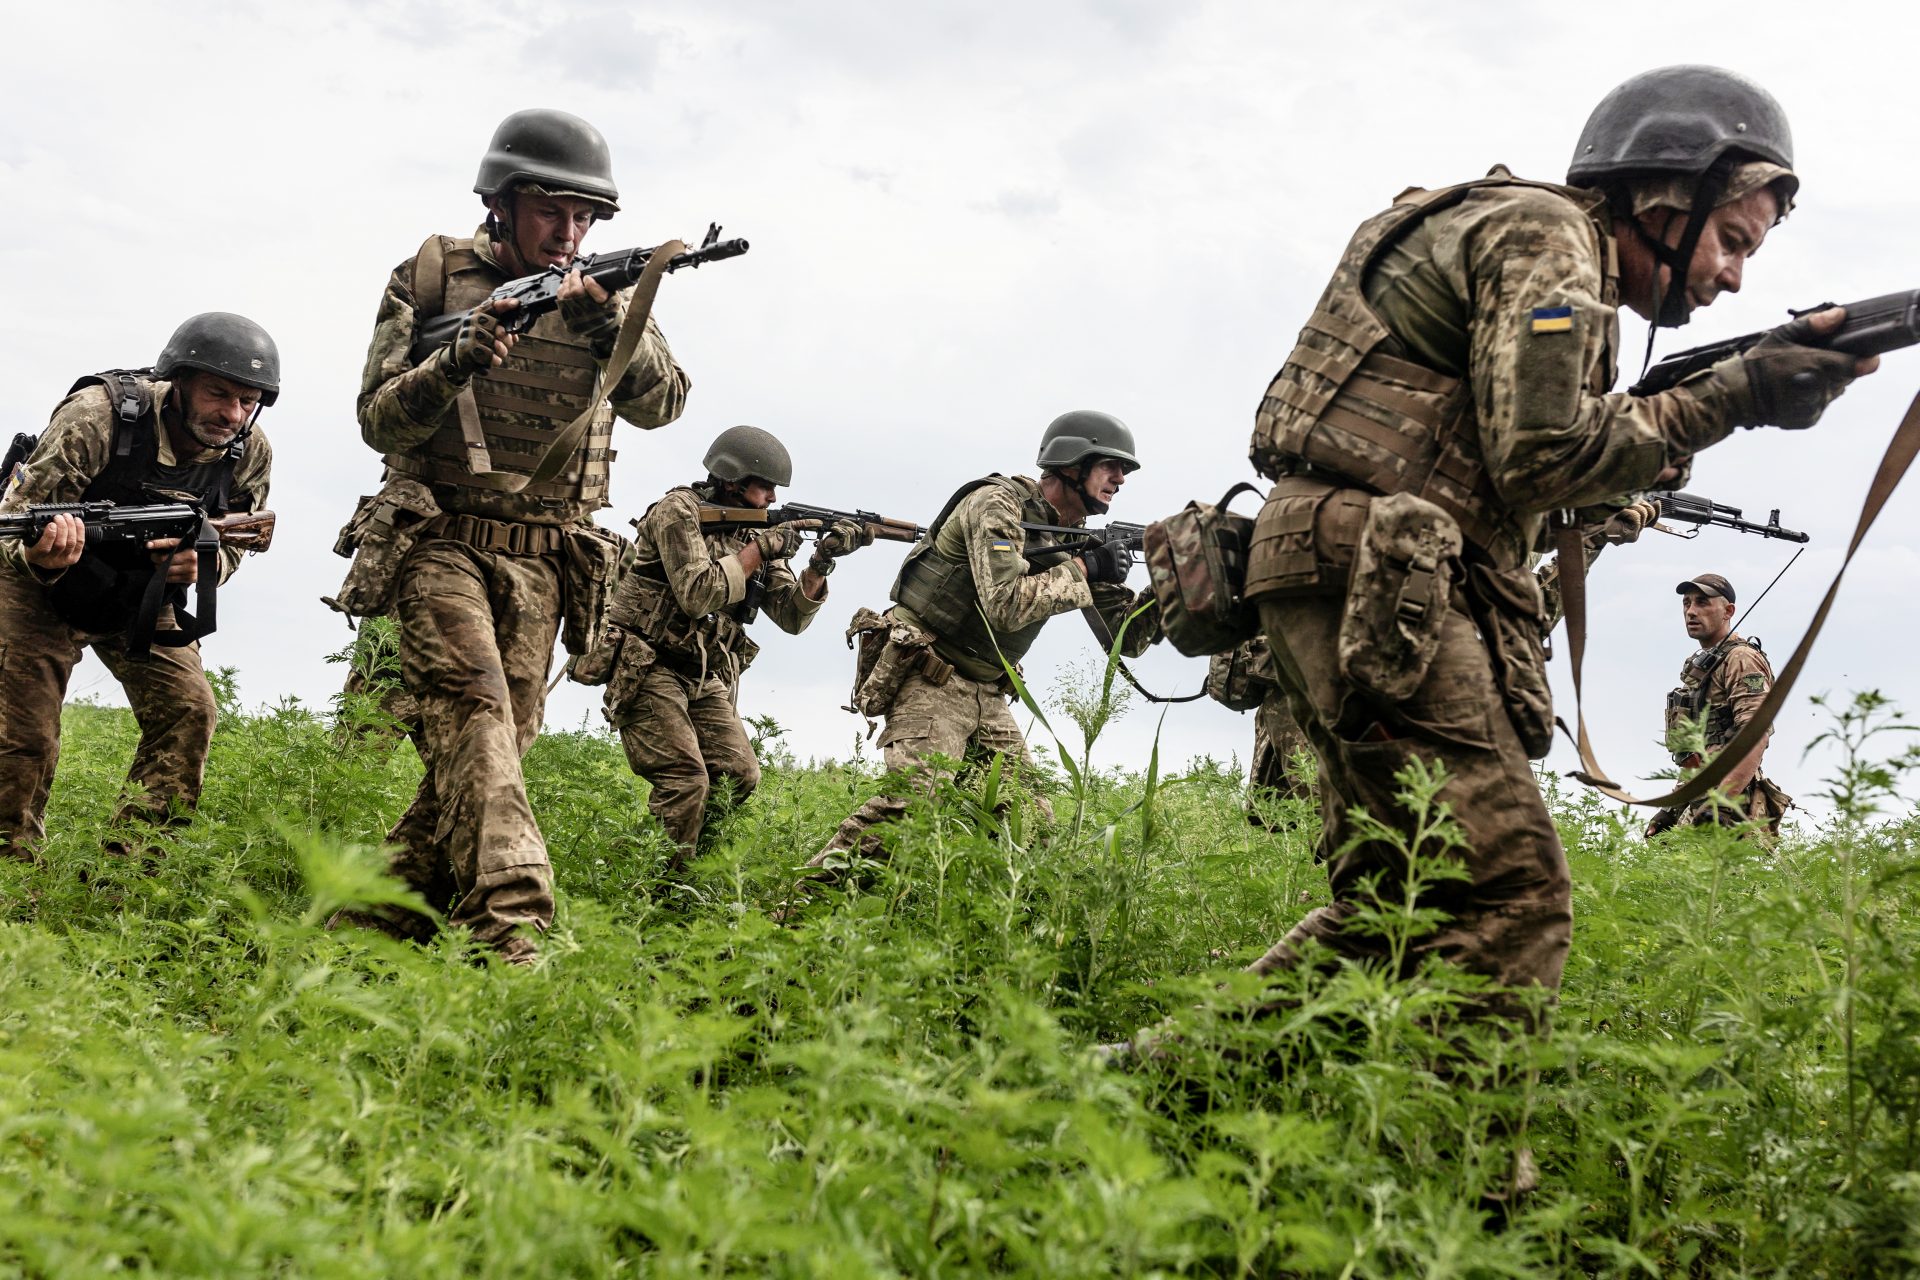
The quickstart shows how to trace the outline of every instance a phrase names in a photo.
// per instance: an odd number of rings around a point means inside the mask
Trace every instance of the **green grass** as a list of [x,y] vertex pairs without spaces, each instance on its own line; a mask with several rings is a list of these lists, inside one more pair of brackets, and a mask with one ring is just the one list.
[[[789,928],[770,921],[798,865],[875,782],[871,767],[796,764],[762,722],[769,767],[761,795],[730,820],[687,894],[655,893],[664,843],[613,740],[586,732],[543,737],[526,768],[561,888],[559,915],[536,970],[508,971],[447,940],[425,950],[316,927],[335,904],[382,893],[377,844],[419,776],[410,746],[346,739],[296,705],[240,714],[228,682],[199,822],[167,836],[157,874],[144,875],[99,848],[134,734],[127,712],[70,706],[45,866],[0,871],[0,1274],[229,1276],[862,1275],[1896,1275],[1920,1272],[1920,824],[1871,816],[1912,757],[1873,765],[1872,706],[1836,723],[1857,762],[1833,786],[1842,815],[1817,838],[1766,851],[1708,832],[1646,846],[1591,798],[1555,795],[1575,874],[1576,941],[1552,1035],[1539,1042],[1444,1028],[1444,1011],[1473,993],[1457,976],[1397,985],[1359,971],[1291,990],[1285,1015],[1250,1018],[1251,984],[1236,972],[1326,892],[1306,826],[1275,836],[1245,824],[1237,773],[1204,760],[1177,775],[1060,769],[1056,829],[951,791],[909,820],[894,863],[865,891],[821,894]],[[1542,1189],[1501,1223],[1483,1207],[1523,1131],[1543,1170]],[[1162,1061],[1121,1071],[1097,1065],[1090,1047],[1165,1018],[1176,1034]]]

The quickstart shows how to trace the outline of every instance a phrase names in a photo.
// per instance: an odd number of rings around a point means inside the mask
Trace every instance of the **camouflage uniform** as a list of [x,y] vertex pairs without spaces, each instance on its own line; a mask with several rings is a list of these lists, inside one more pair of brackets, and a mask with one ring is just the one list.
[[[1025,771],[1033,766],[1022,735],[1009,710],[1010,685],[993,656],[994,645],[1016,664],[1048,618],[1078,608],[1104,645],[1143,599],[1123,586],[1091,582],[1065,554],[1049,563],[1031,564],[1022,553],[1029,544],[1049,545],[1049,535],[1025,533],[1020,523],[1062,524],[1035,480],[995,476],[960,491],[909,555],[894,586],[888,644],[896,651],[880,655],[882,665],[905,654],[905,674],[885,705],[862,708],[886,718],[880,741],[889,774],[919,771],[932,754],[960,760],[1003,754]],[[856,849],[870,858],[885,854],[874,826],[899,818],[908,808],[904,796],[882,795],[869,800],[844,821],[809,866],[828,866]],[[1128,625],[1124,648],[1127,657],[1141,654],[1160,634],[1157,611],[1151,609]],[[918,596],[910,585],[923,560],[948,576],[945,586]],[[924,614],[952,590],[947,634]],[[954,621],[982,614],[993,635],[964,636]]]
[[1255,736],[1249,775],[1248,822],[1264,825],[1257,802],[1265,794],[1310,800],[1313,790],[1311,774],[1298,774],[1293,767],[1296,755],[1312,751],[1306,737],[1294,719],[1276,675],[1266,637],[1257,635],[1234,649],[1212,656],[1205,688],[1210,697],[1235,711],[1255,710]]
[[[1690,655],[1681,672],[1681,684],[1669,694],[1667,705],[1667,742],[1677,764],[1696,769],[1725,747],[1751,721],[1773,686],[1774,675],[1767,657],[1758,644],[1733,633],[1718,644]],[[1736,825],[1751,821],[1763,824],[1773,836],[1793,799],[1757,770],[1730,808],[1707,797],[1679,810],[1663,810],[1653,824],[1658,831],[1677,825]],[[1703,720],[1706,757],[1686,749],[1684,721],[1699,723]]]
[[[43,815],[58,758],[60,710],[71,673],[88,645],[124,688],[141,730],[118,820],[139,817],[155,820],[196,807],[215,718],[215,702],[195,644],[129,656],[123,634],[86,633],[71,626],[50,605],[45,589],[69,571],[41,571],[27,564],[23,540],[0,540],[0,852],[25,858],[44,836]],[[0,503],[0,511],[16,512],[35,504],[79,502],[113,455],[117,420],[106,389],[95,384],[73,393],[58,407],[34,454]],[[182,485],[194,469],[219,462],[226,447],[177,458],[159,412],[151,420],[158,470],[151,481],[155,501],[204,495]],[[264,433],[255,427],[234,467],[228,495],[231,510],[262,509],[267,499],[272,452]],[[235,572],[243,551],[221,547],[221,582]],[[164,380],[151,382],[155,405],[164,405],[173,385]],[[175,630],[170,610],[162,610],[158,626]]]
[[[364,441],[384,454],[388,471],[428,483],[444,515],[430,522],[401,565],[392,598],[404,679],[419,705],[427,770],[416,799],[391,832],[394,872],[478,939],[516,954],[526,945],[510,941],[517,926],[550,924],[554,902],[546,848],[528,804],[520,761],[542,725],[546,675],[563,612],[563,547],[606,500],[614,414],[643,429],[671,423],[682,411],[689,383],[651,317],[629,371],[601,402],[580,447],[554,479],[504,493],[472,468],[477,453],[499,474],[529,476],[555,432],[589,404],[612,346],[611,333],[578,338],[558,311],[543,317],[521,336],[506,364],[467,382],[450,376],[444,347],[414,366],[409,353],[417,324],[415,297],[437,292],[444,314],[472,307],[508,277],[483,226],[470,241],[442,239],[394,270],[382,300],[357,407]],[[418,936],[424,922],[408,920],[399,930]],[[421,264],[441,258],[441,271]]]
[[[1358,230],[1296,347],[1260,405],[1251,456],[1274,484],[1256,527],[1248,579],[1283,685],[1317,755],[1332,903],[1312,912],[1252,967],[1260,972],[1295,964],[1309,939],[1344,957],[1377,963],[1388,955],[1384,941],[1347,927],[1374,876],[1388,901],[1398,901],[1405,860],[1389,842],[1355,839],[1349,811],[1359,806],[1390,823],[1411,826],[1393,775],[1413,760],[1444,767],[1450,779],[1439,795],[1465,833],[1468,879],[1431,888],[1423,901],[1451,918],[1408,950],[1407,972],[1437,954],[1503,984],[1558,987],[1571,933],[1567,860],[1528,763],[1550,746],[1552,721],[1544,668],[1544,608],[1528,563],[1546,512],[1616,501],[1730,433],[1735,407],[1717,382],[1643,398],[1606,393],[1616,374],[1618,279],[1610,215],[1599,193],[1517,181],[1498,168],[1487,180],[1437,192],[1410,191]],[[1341,644],[1348,583],[1378,494],[1416,493],[1455,520],[1465,552],[1443,562],[1435,593],[1417,599],[1411,576],[1404,597],[1433,653],[1411,692],[1388,698],[1353,676],[1382,654]]]
[[[683,866],[697,849],[715,788],[730,787],[733,803],[744,801],[758,786],[760,770],[736,707],[740,677],[759,651],[738,617],[750,582],[737,553],[754,538],[749,529],[703,533],[699,523],[699,505],[715,501],[711,489],[679,486],[634,521],[636,558],[617,590],[608,619],[619,633],[619,647],[605,697],[605,715],[620,736],[631,768],[652,785],[648,805],[676,846],[675,866]],[[806,595],[786,559],[767,564],[760,607],[783,632],[800,634],[823,603]]]

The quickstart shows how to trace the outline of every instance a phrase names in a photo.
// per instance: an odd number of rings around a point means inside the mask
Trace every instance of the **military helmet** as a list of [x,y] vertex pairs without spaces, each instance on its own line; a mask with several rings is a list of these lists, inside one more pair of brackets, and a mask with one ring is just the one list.
[[262,327],[241,315],[223,312],[206,312],[188,318],[173,332],[154,364],[155,375],[165,378],[182,368],[210,372],[262,391],[261,404],[273,405],[279,390],[280,362],[276,344]]
[[608,146],[600,132],[585,120],[565,112],[545,107],[517,111],[500,123],[481,162],[473,191],[483,196],[494,196],[522,183],[537,185],[547,194],[580,196],[604,205],[603,219],[618,211],[618,191],[613,179]]
[[1628,79],[1605,96],[1591,114],[1579,137],[1566,179],[1570,186],[1600,187],[1632,176],[1702,174],[1725,157],[1739,154],[1793,168],[1791,129],[1782,105],[1762,86],[1732,71],[1704,65],[1678,65],[1648,71]]
[[723,431],[710,445],[703,462],[709,474],[723,481],[739,482],[752,478],[759,478],[781,487],[791,485],[792,467],[790,455],[784,445],[771,433],[751,425],[738,425]]
[[1094,410],[1075,410],[1063,414],[1054,419],[1044,431],[1036,462],[1039,469],[1050,470],[1071,467],[1099,458],[1112,458],[1122,462],[1125,471],[1130,472],[1140,467],[1131,430],[1114,415]]

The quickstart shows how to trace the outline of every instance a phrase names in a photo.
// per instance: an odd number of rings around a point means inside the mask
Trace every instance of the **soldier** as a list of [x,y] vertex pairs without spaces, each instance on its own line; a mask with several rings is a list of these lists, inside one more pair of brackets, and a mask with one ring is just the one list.
[[[1273,485],[1254,532],[1248,583],[1288,696],[1318,758],[1332,903],[1309,914],[1252,967],[1258,973],[1298,964],[1307,950],[1370,964],[1388,959],[1388,940],[1348,924],[1376,893],[1395,905],[1404,897],[1406,860],[1392,842],[1355,838],[1353,808],[1412,832],[1395,775],[1416,760],[1446,769],[1439,797],[1464,833],[1467,879],[1428,887],[1421,900],[1450,918],[1404,951],[1403,974],[1440,955],[1505,987],[1558,988],[1571,933],[1567,860],[1528,763],[1548,750],[1553,723],[1540,638],[1545,617],[1529,563],[1547,512],[1621,503],[1626,495],[1680,482],[1693,456],[1742,426],[1810,427],[1846,385],[1876,365],[1808,344],[1844,318],[1835,308],[1782,327],[1753,349],[1656,396],[1612,395],[1620,304],[1664,326],[1740,287],[1746,260],[1790,207],[1797,185],[1786,118],[1776,101],[1753,82],[1713,67],[1672,67],[1635,76],[1606,97],[1585,125],[1564,187],[1520,180],[1501,167],[1483,179],[1435,191],[1412,190],[1360,227],[1258,412],[1250,456]],[[1485,1011],[1521,1019],[1536,1002],[1493,997]]]
[[[474,308],[508,279],[573,263],[590,228],[619,209],[606,143],[590,124],[563,112],[539,109],[515,112],[498,126],[475,183],[487,217],[471,238],[431,237],[391,274],[382,300],[357,407],[363,439],[385,456],[387,517],[371,521],[408,545],[359,546],[359,560],[393,566],[380,596],[398,627],[403,679],[419,705],[426,774],[413,805],[390,832],[394,871],[453,922],[512,962],[531,962],[536,948],[521,926],[545,930],[554,908],[547,852],[527,800],[520,760],[539,732],[554,641],[566,612],[571,648],[576,629],[597,634],[596,612],[617,557],[617,542],[591,524],[591,514],[606,505],[614,415],[642,429],[662,426],[680,416],[689,384],[652,317],[630,366],[613,386],[599,385],[622,324],[630,291],[611,294],[573,270],[560,291],[561,306],[517,338],[498,327],[503,305],[471,315],[447,344],[415,365],[409,352],[422,321]],[[535,478],[551,440],[590,408],[590,427],[552,479]],[[376,925],[398,936],[424,938],[432,928],[424,918],[384,913],[378,917],[344,914],[337,922]]]
[[[1139,468],[1132,432],[1113,415],[1085,409],[1060,415],[1044,431],[1036,463],[1041,479],[990,475],[957,489],[905,560],[890,594],[895,605],[884,618],[872,615],[872,644],[863,643],[862,678],[854,698],[858,711],[886,719],[879,741],[890,774],[919,769],[932,754],[958,759],[1002,753],[1027,770],[1033,763],[1007,704],[1013,690],[1001,663],[1018,664],[1050,617],[1078,608],[1105,645],[1142,600],[1123,585],[1134,556],[1120,544],[1097,544],[1082,552],[1027,559],[1025,549],[1053,544],[1053,536],[1024,531],[1022,522],[1080,527],[1089,515],[1104,514],[1129,473]],[[830,872],[844,865],[853,851],[876,859],[886,852],[873,828],[906,812],[906,799],[882,794],[857,809],[807,865]],[[1160,635],[1156,610],[1150,610],[1127,625],[1124,653],[1136,657]]]
[[848,520],[823,533],[807,566],[797,577],[787,562],[802,540],[794,526],[703,532],[698,514],[702,505],[766,509],[792,476],[790,453],[772,433],[744,424],[721,432],[704,456],[707,477],[701,484],[673,488],[636,522],[635,562],[622,578],[609,614],[617,649],[605,697],[605,715],[619,735],[632,769],[652,785],[648,805],[676,846],[670,870],[680,873],[699,847],[711,805],[743,802],[757,787],[761,772],[738,713],[739,680],[759,650],[744,628],[761,610],[788,635],[804,631],[821,607],[837,558],[873,541],[869,530]]
[[1247,822],[1273,830],[1280,829],[1266,812],[1272,800],[1281,796],[1305,801],[1313,796],[1312,773],[1296,769],[1296,758],[1312,749],[1293,717],[1275,673],[1266,637],[1256,636],[1233,649],[1212,656],[1205,688],[1212,699],[1235,711],[1255,710],[1255,736],[1249,775]]
[[[1725,576],[1703,573],[1678,585],[1686,633],[1701,646],[1683,665],[1680,685],[1668,694],[1666,708],[1666,742],[1676,764],[1695,770],[1726,746],[1753,717],[1773,686],[1774,674],[1759,641],[1745,638],[1732,631],[1736,594]],[[1662,809],[1646,827],[1649,838],[1679,825],[1738,825],[1750,822],[1763,824],[1769,836],[1776,835],[1792,799],[1760,772],[1769,733],[1723,781],[1720,790],[1734,802],[1730,805],[1710,795],[1682,809]]]
[[[150,541],[147,556],[128,561],[85,548],[82,520],[63,514],[31,545],[0,539],[0,853],[29,860],[44,835],[43,815],[59,753],[60,712],[70,674],[88,646],[124,688],[141,732],[117,820],[182,821],[197,804],[216,714],[215,700],[190,629],[163,606],[149,634],[141,635],[141,602],[157,573],[179,593],[200,576],[197,552],[173,539]],[[150,369],[108,371],[78,380],[0,502],[0,511],[17,512],[31,505],[103,500],[126,506],[192,500],[214,515],[261,510],[268,495],[272,450],[256,419],[279,394],[279,359],[275,343],[261,327],[238,315],[205,312],[180,324]],[[218,576],[223,583],[238,567],[241,551],[223,545]]]

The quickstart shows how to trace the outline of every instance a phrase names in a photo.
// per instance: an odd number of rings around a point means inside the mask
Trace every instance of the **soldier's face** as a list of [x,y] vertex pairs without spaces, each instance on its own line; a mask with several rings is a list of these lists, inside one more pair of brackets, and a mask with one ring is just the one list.
[[1115,459],[1102,459],[1089,466],[1084,484],[1085,489],[1099,502],[1109,504],[1125,482],[1126,474],[1125,465]]
[[1735,608],[1734,604],[1719,598],[1697,593],[1688,593],[1681,597],[1685,628],[1689,637],[1704,644],[1717,643],[1728,631]]
[[743,505],[757,509],[765,509],[771,505],[776,495],[776,486],[766,480],[756,477],[748,477],[738,488]]
[[[1709,217],[1690,261],[1685,289],[1689,312],[1712,304],[1721,293],[1737,293],[1742,286],[1745,262],[1757,251],[1778,216],[1778,200],[1772,188],[1761,188],[1715,209]],[[1621,255],[1623,298],[1638,314],[1651,319],[1653,304],[1653,282],[1657,271],[1663,293],[1672,287],[1670,269],[1657,264],[1650,250],[1630,235],[1623,242]],[[1678,247],[1688,220],[1684,213],[1661,209],[1642,216],[1642,227],[1670,246]]]
[[230,442],[252,417],[262,398],[262,391],[208,372],[195,372],[176,381],[174,393],[183,426],[192,438],[206,448],[222,447]]
[[512,218],[514,247],[524,264],[535,269],[569,264],[580,251],[580,246],[595,219],[595,206],[589,201],[574,197],[534,195],[516,191]]

